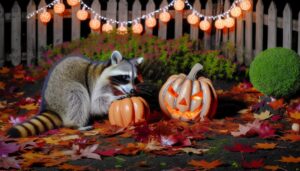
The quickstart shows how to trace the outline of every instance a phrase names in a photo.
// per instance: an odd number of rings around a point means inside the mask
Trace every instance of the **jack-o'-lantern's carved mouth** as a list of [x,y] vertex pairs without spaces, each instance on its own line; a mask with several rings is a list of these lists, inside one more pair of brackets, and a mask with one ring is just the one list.
[[202,105],[198,105],[200,106],[193,111],[188,111],[182,112],[178,109],[171,106],[165,101],[165,104],[166,108],[171,115],[172,113],[172,117],[177,118],[181,118],[187,120],[193,120],[198,117],[201,111],[202,107]]

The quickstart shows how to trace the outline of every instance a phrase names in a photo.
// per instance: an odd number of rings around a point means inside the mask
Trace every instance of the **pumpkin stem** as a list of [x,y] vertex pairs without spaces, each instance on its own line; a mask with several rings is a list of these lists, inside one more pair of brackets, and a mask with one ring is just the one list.
[[203,66],[201,64],[197,63],[192,67],[192,68],[187,77],[187,78],[191,80],[195,80],[196,75],[202,68],[203,70]]

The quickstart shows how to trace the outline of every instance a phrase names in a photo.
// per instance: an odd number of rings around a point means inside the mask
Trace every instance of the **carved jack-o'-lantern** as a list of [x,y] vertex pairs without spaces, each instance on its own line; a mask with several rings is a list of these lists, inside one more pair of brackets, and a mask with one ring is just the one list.
[[160,91],[159,96],[159,103],[162,110],[165,114],[171,117],[185,121],[196,120],[200,119],[202,122],[206,118],[212,118],[216,112],[217,104],[217,96],[215,91],[210,80],[203,77],[195,78],[198,71],[202,69],[202,65],[196,64],[187,76],[184,74],[172,75],[163,86]]

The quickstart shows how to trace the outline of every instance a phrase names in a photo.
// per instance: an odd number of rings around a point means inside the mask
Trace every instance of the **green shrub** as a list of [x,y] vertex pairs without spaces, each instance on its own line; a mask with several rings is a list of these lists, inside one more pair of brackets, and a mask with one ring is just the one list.
[[295,93],[299,90],[300,86],[300,59],[299,55],[295,52],[289,49],[281,48],[271,48],[273,49],[268,49],[262,52],[256,56],[254,60],[251,64],[249,73],[251,82],[254,86],[256,88],[264,94],[276,97],[287,97]]

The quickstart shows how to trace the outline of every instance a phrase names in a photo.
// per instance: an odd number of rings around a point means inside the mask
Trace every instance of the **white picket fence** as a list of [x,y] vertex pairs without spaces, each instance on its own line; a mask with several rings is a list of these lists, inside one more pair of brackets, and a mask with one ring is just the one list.
[[[248,11],[241,17],[236,20],[236,25],[234,28],[221,30],[213,30],[200,34],[201,30],[196,26],[191,26],[189,32],[191,40],[203,40],[205,49],[220,48],[221,43],[230,42],[236,47],[236,55],[228,55],[231,60],[249,65],[253,59],[255,55],[263,50],[263,39],[267,37],[267,48],[276,47],[278,40],[282,40],[282,46],[288,48],[292,48],[292,36],[293,31],[298,32],[298,49],[294,49],[300,54],[300,13],[297,21],[292,19],[292,12],[289,4],[286,4],[283,13],[283,17],[277,17],[277,10],[276,5],[272,2],[268,9],[268,14],[264,14],[264,5],[261,0],[257,0],[254,4],[256,11]],[[26,61],[29,66],[33,61],[40,58],[43,51],[47,45],[47,26],[38,21],[36,17],[26,20],[26,12],[22,12],[19,5],[16,0],[10,13],[5,13],[0,3],[0,67],[6,61],[10,61],[14,65],[18,65]],[[121,21],[134,18],[155,10],[155,5],[153,0],[149,0],[146,6],[146,10],[143,11],[139,0],[135,0],[133,4],[132,11],[128,11],[128,4],[126,0],[120,0],[118,4],[116,0],[108,0],[107,5],[108,11],[101,11],[101,5],[98,0],[94,0],[92,4],[92,8],[102,15],[112,19],[118,19]],[[75,40],[81,38],[81,23],[76,17],[76,11],[81,7],[77,6],[69,10],[63,17],[56,14],[53,15],[53,45],[57,45],[63,42],[63,18],[71,18],[71,40]],[[186,10],[183,12],[176,12],[171,9],[170,12],[174,21],[174,26],[170,27],[159,21],[158,26],[158,36],[166,40],[168,30],[174,29],[174,39],[183,36],[183,22],[192,11]],[[207,0],[205,6],[201,5],[199,0],[196,0],[193,5],[195,9],[207,15],[216,14],[229,8],[231,4],[229,0],[218,0],[218,4],[213,4],[211,0]],[[11,50],[5,49],[5,41],[4,36],[6,33],[4,25],[5,21],[11,23]],[[27,23],[27,30],[26,51],[22,53],[21,46],[21,29],[26,29],[21,27],[22,21]],[[41,0],[38,6],[31,0],[27,7],[27,12],[33,12],[39,7],[46,5],[45,0]],[[145,34],[153,34],[153,29],[145,28]],[[277,33],[278,29],[283,29],[283,34],[277,37]],[[163,0],[160,6],[167,5],[167,0]],[[264,25],[268,26],[267,33],[264,32]]]

